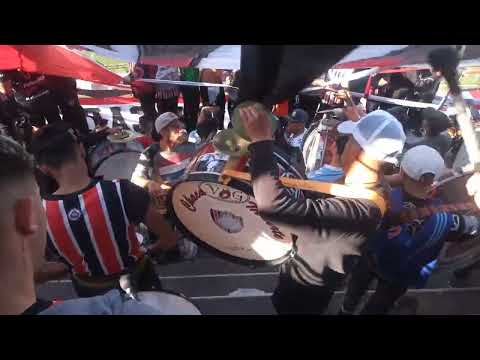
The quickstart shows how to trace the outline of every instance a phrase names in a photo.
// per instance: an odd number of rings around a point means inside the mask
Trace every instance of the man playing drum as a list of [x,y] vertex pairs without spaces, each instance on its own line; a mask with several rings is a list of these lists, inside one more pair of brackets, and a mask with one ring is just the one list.
[[[250,107],[240,110],[245,129],[252,142],[249,148],[251,156],[251,165],[250,169],[254,195],[261,215],[279,221],[301,225],[312,225],[317,228],[318,237],[307,241],[300,239],[296,242],[296,254],[288,261],[282,264],[279,282],[272,298],[273,304],[279,314],[323,314],[333,295],[335,289],[352,269],[362,252],[368,237],[376,231],[382,218],[382,211],[374,201],[355,198],[345,198],[333,197],[324,199],[307,197],[302,199],[294,199],[279,182],[272,150],[273,140],[271,123],[266,113]],[[348,121],[338,128],[339,132],[352,134],[341,157],[346,176],[345,184],[354,188],[368,188],[384,198],[388,198],[388,186],[385,182],[382,169],[383,163],[391,161],[395,155],[402,151],[405,141],[405,136],[401,124],[391,115],[383,111],[375,111],[355,123]]]
[[[188,142],[188,134],[183,123],[177,115],[171,112],[167,112],[160,115],[156,120],[154,126],[158,135],[157,142],[147,148],[142,154],[132,176],[131,180],[134,184],[147,189],[151,196],[155,199],[165,198],[169,189],[173,185],[179,181],[196,150],[196,145]],[[194,244],[182,239],[180,246],[180,250],[182,257],[187,259],[195,256],[197,249]]]
[[[385,217],[382,227],[369,242],[368,250],[353,271],[340,314],[349,314],[353,313],[372,280],[377,277],[378,283],[376,290],[360,313],[364,315],[386,314],[409,287],[423,288],[436,265],[437,258],[445,242],[459,240],[478,234],[480,227],[480,222],[477,217],[451,213],[441,209],[442,200],[431,193],[431,187],[434,181],[444,170],[444,161],[440,154],[431,147],[421,145],[406,151],[401,164],[401,184],[393,189],[390,195],[390,208]],[[420,209],[429,209],[433,206],[439,206],[438,212],[432,214],[428,212],[422,216]],[[412,212],[415,208],[416,214],[406,218],[399,216],[402,212],[408,211]]]
[[74,131],[66,123],[58,123],[42,128],[35,134],[32,144],[36,162],[40,170],[58,182],[58,189],[51,195],[43,195],[43,205],[47,213],[48,249],[64,263],[72,274],[73,283],[79,296],[86,297],[101,294],[117,285],[119,275],[126,272],[131,272],[138,277],[139,286],[146,289],[160,286],[152,265],[138,241],[135,231],[135,225],[142,222],[161,239],[147,250],[155,252],[172,248],[176,242],[176,236],[161,214],[153,205],[147,192],[143,189],[126,180],[105,181],[98,178],[92,179],[89,175],[85,157],[85,150]]

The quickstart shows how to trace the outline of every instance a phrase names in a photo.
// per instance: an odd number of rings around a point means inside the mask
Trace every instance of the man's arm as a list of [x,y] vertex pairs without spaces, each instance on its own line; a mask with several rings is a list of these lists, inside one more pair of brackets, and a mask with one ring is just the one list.
[[136,224],[143,222],[149,229],[151,231],[157,235],[159,239],[149,250],[153,252],[170,249],[175,246],[177,237],[173,230],[165,220],[159,209],[154,206],[147,191],[132,183],[127,181],[122,181],[122,188],[124,197],[125,209],[128,218],[131,223]]
[[274,142],[271,122],[265,112],[252,106],[240,110],[244,127],[252,142],[249,146],[251,157],[250,171],[252,176],[253,190],[259,211],[265,215],[273,215],[284,218],[287,222],[309,224],[317,224],[322,223],[334,226],[351,226],[355,227],[369,225],[375,227],[381,218],[381,210],[372,201],[342,198],[314,199],[294,199],[281,184],[278,179],[278,169],[273,154],[273,146]]
[[139,160],[131,178],[131,182],[145,189],[150,181],[149,176],[149,169],[153,166],[153,162],[151,157],[147,148],[140,156]]
[[148,229],[158,236],[159,240],[153,244],[148,247],[148,251],[153,252],[167,251],[174,248],[176,244],[178,236],[177,235],[172,228],[166,221],[163,215],[152,205],[150,205],[145,216],[144,222]]
[[386,175],[385,178],[388,183],[391,187],[397,187],[401,185],[402,183],[402,178],[400,174],[398,173],[396,174],[390,175]]
[[273,141],[268,141],[253,142],[249,147],[251,158],[250,170],[252,177],[253,189],[258,208],[262,214],[280,216],[289,222],[308,224],[322,222],[331,224],[335,223],[350,224],[357,224],[366,221],[370,222],[379,220],[381,216],[380,210],[372,201],[341,198],[315,199],[294,199],[278,181],[277,166],[273,154]]

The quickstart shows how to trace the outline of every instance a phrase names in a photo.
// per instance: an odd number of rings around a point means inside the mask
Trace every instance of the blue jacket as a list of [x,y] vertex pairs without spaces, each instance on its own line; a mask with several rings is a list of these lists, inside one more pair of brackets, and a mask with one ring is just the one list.
[[[453,225],[453,215],[445,212],[439,212],[427,218],[380,230],[370,242],[370,249],[375,260],[378,273],[384,279],[402,285],[419,288],[424,287],[427,280],[435,267],[437,258],[444,243],[446,237]],[[406,201],[404,191],[400,188],[396,188],[391,191],[389,212],[397,213],[407,207],[415,206],[414,201]],[[437,198],[424,203],[419,207],[437,205],[441,204]]]

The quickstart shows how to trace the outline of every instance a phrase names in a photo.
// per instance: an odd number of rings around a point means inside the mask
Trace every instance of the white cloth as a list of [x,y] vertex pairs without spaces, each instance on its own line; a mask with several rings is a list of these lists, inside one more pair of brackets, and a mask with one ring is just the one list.
[[306,128],[301,134],[297,135],[290,134],[290,136],[285,133],[284,135],[285,139],[290,146],[300,148],[298,149],[302,149],[303,142],[303,138],[305,134],[306,130]]
[[200,144],[201,143],[201,139],[199,135],[198,134],[197,130],[192,130],[194,131],[191,131],[188,138],[188,142],[196,144]]

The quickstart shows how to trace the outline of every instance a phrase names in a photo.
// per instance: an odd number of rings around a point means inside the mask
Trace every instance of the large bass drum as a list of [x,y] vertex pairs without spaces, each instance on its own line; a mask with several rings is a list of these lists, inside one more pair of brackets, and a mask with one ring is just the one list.
[[[220,256],[232,261],[250,265],[278,264],[289,258],[294,246],[295,239],[303,235],[298,232],[300,228],[263,219],[259,214],[250,182],[232,179],[225,185],[219,181],[222,164],[217,164],[217,172],[197,171],[204,166],[201,158],[196,161],[186,180],[176,185],[172,191],[170,205],[178,226],[200,245]],[[299,178],[303,178],[302,174],[296,169],[289,165],[281,151],[275,151],[280,174]],[[292,195],[303,198],[303,193],[299,190]]]
[[[438,259],[437,268],[440,270],[444,269],[455,270],[470,266],[480,261],[480,242],[478,237],[467,240],[446,243],[441,252]],[[437,188],[437,194],[445,204],[450,204],[473,203],[473,198],[466,192],[466,183],[472,174],[467,174],[442,181]],[[470,210],[466,210],[460,213],[467,214],[474,214]]]
[[137,297],[140,302],[150,306],[159,311],[159,315],[201,315],[199,308],[183,295],[171,291],[167,291],[152,291],[138,292]]
[[140,156],[144,149],[142,144],[136,141],[135,140],[123,143],[112,142],[105,140],[96,146],[89,155],[89,162],[90,168],[95,176],[102,176],[105,180],[122,179],[130,180],[137,164]]

